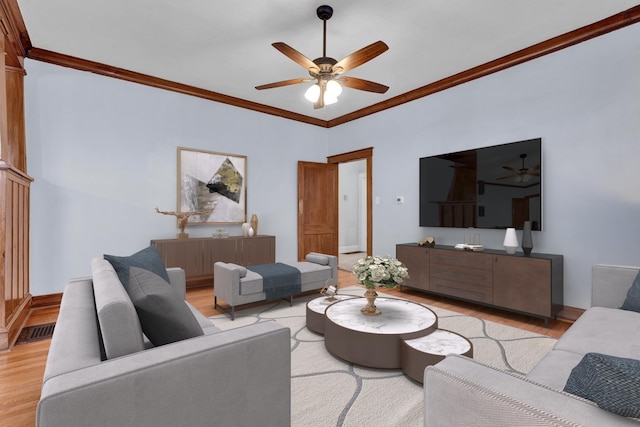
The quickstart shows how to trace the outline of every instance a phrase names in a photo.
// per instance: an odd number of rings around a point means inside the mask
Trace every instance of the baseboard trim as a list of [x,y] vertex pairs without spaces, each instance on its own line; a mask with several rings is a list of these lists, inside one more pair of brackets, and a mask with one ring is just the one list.
[[339,247],[339,254],[345,254],[359,252],[366,252],[362,250],[361,250],[359,245],[346,245],[348,246],[343,246]]
[[0,329],[0,353],[11,349],[29,315],[30,311],[29,309],[32,301],[32,296],[28,293],[23,299],[12,315],[6,327]]
[[53,306],[59,306],[61,302],[62,297],[62,293],[58,293],[54,294],[49,294],[34,296],[32,298],[32,302],[31,309]]
[[[31,306],[32,309],[54,306],[59,306],[62,298],[62,293],[58,293],[52,294],[34,296],[32,297]],[[585,312],[585,309],[577,308],[568,306],[564,306],[557,316],[559,320],[574,322]],[[193,288],[203,286],[210,286],[212,283],[212,277],[208,276],[196,278],[191,280],[187,280],[187,288]]]
[[574,322],[587,310],[568,306],[564,306],[562,310],[557,315],[558,319],[571,322]]

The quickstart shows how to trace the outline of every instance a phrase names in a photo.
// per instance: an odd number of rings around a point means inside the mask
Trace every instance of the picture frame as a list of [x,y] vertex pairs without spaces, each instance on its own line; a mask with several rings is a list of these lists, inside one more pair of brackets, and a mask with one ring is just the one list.
[[188,217],[188,225],[233,224],[241,224],[246,222],[246,187],[247,157],[243,155],[224,153],[181,147],[177,148],[177,212],[195,212]]

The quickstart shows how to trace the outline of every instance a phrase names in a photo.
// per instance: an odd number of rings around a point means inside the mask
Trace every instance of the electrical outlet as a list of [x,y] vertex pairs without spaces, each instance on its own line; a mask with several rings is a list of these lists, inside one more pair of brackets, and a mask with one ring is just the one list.
[[396,203],[399,204],[404,204],[404,197],[402,196],[397,196],[396,199]]

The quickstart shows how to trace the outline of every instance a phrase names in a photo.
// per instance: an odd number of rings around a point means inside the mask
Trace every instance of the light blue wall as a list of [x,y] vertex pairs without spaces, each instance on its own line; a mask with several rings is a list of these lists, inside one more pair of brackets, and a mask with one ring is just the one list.
[[[374,253],[394,254],[396,243],[416,241],[427,235],[434,235],[439,243],[452,244],[464,241],[464,229],[425,229],[418,226],[418,157],[539,137],[543,138],[544,232],[534,233],[534,252],[560,253],[565,256],[565,305],[586,308],[590,302],[590,267],[597,263],[639,265],[640,220],[640,23],[615,32],[510,69],[329,130],[130,83],[28,60],[25,93],[29,174],[35,178],[32,188],[31,290],[34,295],[61,292],[68,278],[89,274],[89,259],[103,253],[128,254],[146,245],[153,238],[172,238],[177,231],[173,219],[152,212],[154,207],[175,211],[176,185],[176,146],[248,155],[248,214],[258,213],[261,233],[277,235],[277,259],[296,259],[297,160],[326,162],[326,156],[374,146],[374,195],[381,199],[374,207]],[[481,243],[490,248],[501,248],[504,231],[481,230]],[[191,236],[209,236],[217,227],[188,227]],[[404,204],[395,204],[395,196],[404,196]],[[233,234],[240,234],[239,228],[229,230]]]
[[[174,238],[178,231],[175,218],[154,213],[154,208],[176,211],[177,146],[247,155],[247,215],[255,213],[259,216],[259,233],[277,236],[276,258],[284,261],[297,259],[297,160],[326,162],[328,134],[325,129],[183,95],[34,61],[26,61],[25,95],[28,156],[28,172],[35,180],[31,188],[31,292],[35,295],[61,292],[68,279],[90,274],[90,258],[104,253],[128,255],[148,245],[151,239]],[[219,226],[189,226],[186,231],[193,237],[210,236]],[[240,226],[228,226],[231,235],[241,235]]]
[[[598,262],[637,266],[640,262],[640,107],[640,23],[632,26],[504,71],[365,118],[330,129],[329,147],[330,155],[373,146],[373,191],[381,203],[374,206],[374,253],[395,253],[395,243],[413,242],[432,234],[440,244],[462,243],[467,230],[446,228],[419,228],[418,159],[425,156],[540,137],[543,141],[543,232],[534,232],[534,252],[564,254],[565,305],[584,308],[590,305],[590,268]],[[476,230],[481,236],[481,243],[490,248],[501,248],[505,231],[491,230]],[[395,204],[395,196],[404,195],[405,204]]]

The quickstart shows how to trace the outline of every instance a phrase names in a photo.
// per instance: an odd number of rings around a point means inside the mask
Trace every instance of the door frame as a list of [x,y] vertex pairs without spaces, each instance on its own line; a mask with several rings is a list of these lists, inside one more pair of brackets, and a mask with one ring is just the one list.
[[367,256],[372,254],[373,231],[372,210],[373,203],[372,178],[373,164],[372,166],[373,151],[373,147],[363,149],[327,157],[327,163],[332,164],[337,164],[360,160],[366,160],[366,191],[367,195],[366,210],[366,218],[367,240],[366,244],[367,248]]

